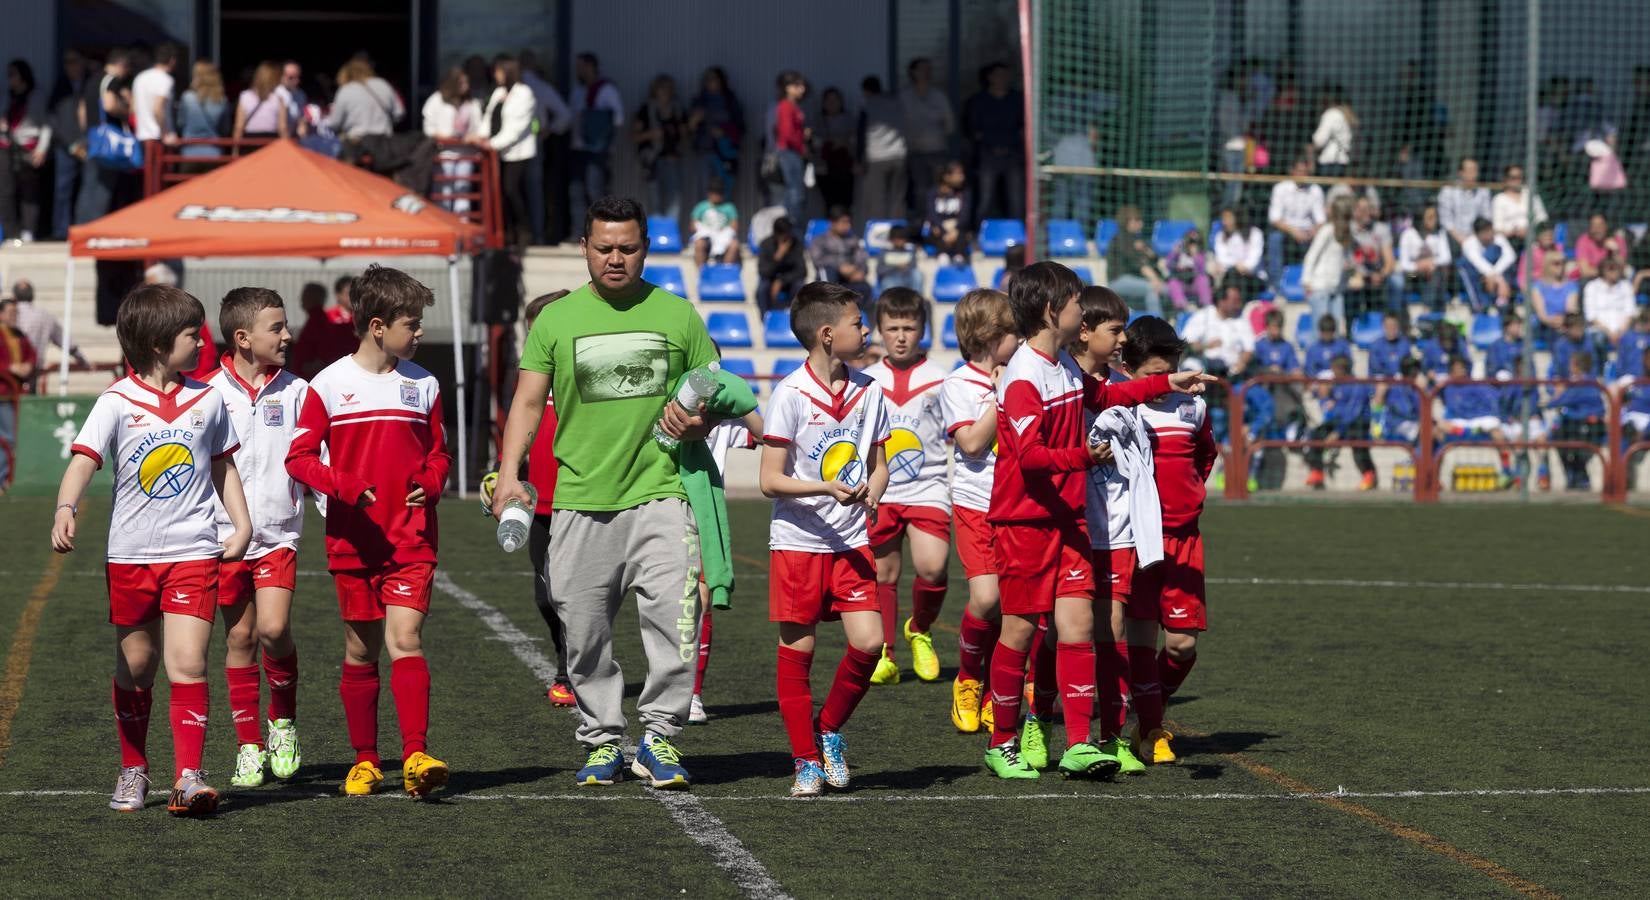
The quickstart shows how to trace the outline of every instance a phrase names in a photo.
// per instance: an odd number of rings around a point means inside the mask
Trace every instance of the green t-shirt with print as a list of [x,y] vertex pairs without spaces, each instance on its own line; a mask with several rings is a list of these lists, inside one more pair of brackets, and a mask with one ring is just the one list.
[[676,459],[657,445],[652,434],[671,389],[685,372],[718,359],[704,323],[690,302],[644,282],[645,291],[633,300],[615,303],[598,296],[587,284],[542,310],[527,337],[520,365],[523,370],[550,375],[558,421],[553,450],[559,467],[553,509],[611,511],[628,509],[658,498],[685,498]]

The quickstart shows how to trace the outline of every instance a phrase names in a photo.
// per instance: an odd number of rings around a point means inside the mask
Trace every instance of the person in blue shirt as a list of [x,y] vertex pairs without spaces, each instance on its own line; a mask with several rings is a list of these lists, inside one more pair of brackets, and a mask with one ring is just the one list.
[[1650,307],[1641,307],[1634,318],[1632,328],[1619,340],[1616,351],[1617,371],[1618,376],[1644,377],[1647,373],[1643,360],[1645,350],[1650,348]]
[[1442,426],[1446,438],[1465,439],[1496,436],[1501,428],[1499,390],[1493,385],[1470,381],[1471,373],[1470,362],[1458,357],[1451,361],[1449,378],[1439,393],[1444,407]]
[[[1324,416],[1323,421],[1309,433],[1309,441],[1323,441],[1335,438],[1345,441],[1369,441],[1371,431],[1370,407],[1373,390],[1372,385],[1343,381],[1351,377],[1351,358],[1341,354],[1329,363],[1334,382],[1321,384],[1317,387]],[[1353,461],[1361,474],[1359,491],[1373,491],[1377,486],[1377,478],[1369,447],[1360,445],[1352,448]],[[1308,466],[1307,486],[1319,490],[1325,489],[1324,447],[1310,446],[1303,453]]]
[[1303,367],[1306,374],[1316,377],[1324,377],[1331,372],[1333,360],[1340,356],[1351,360],[1352,350],[1350,342],[1337,334],[1337,322],[1333,316],[1325,315],[1318,320],[1316,343],[1307,348]]
[[1587,331],[1586,322],[1582,314],[1578,312],[1565,314],[1562,333],[1553,342],[1551,348],[1551,364],[1548,377],[1555,380],[1566,379],[1570,370],[1570,361],[1573,356],[1584,353],[1595,368],[1588,373],[1594,377],[1602,375],[1602,365],[1608,354],[1608,347],[1594,334]]
[[1368,368],[1370,378],[1393,377],[1399,375],[1401,361],[1413,354],[1413,345],[1409,336],[1404,333],[1401,320],[1396,312],[1387,312],[1382,318],[1383,335],[1369,346]]
[[[1602,442],[1605,432],[1606,405],[1603,389],[1597,378],[1594,358],[1587,351],[1577,351],[1569,359],[1568,383],[1548,405],[1557,415],[1553,436],[1558,440],[1581,441],[1597,444]],[[1594,453],[1584,449],[1561,449],[1558,454],[1564,469],[1567,491],[1590,491],[1590,479],[1586,468]]]
[[[1640,352],[1637,363],[1638,375],[1623,374],[1615,384],[1620,396],[1624,442],[1629,445],[1650,439],[1650,381],[1646,381],[1646,372],[1650,372],[1650,346]],[[1643,459],[1642,455],[1634,454],[1637,458],[1629,457],[1627,468],[1628,491],[1635,490],[1637,485],[1637,462]]]
[[1421,362],[1413,357],[1404,359],[1400,364],[1399,377],[1403,383],[1389,387],[1386,392],[1384,409],[1381,415],[1376,416],[1372,436],[1378,440],[1400,441],[1412,444],[1418,441],[1422,399],[1422,390],[1425,381]]
[[[1506,385],[1500,389],[1502,432],[1508,441],[1542,441],[1547,439],[1549,431],[1540,410],[1539,389],[1534,386]],[[1509,310],[1502,314],[1502,336],[1488,347],[1486,353],[1485,376],[1498,381],[1536,377],[1533,364],[1526,362],[1524,354],[1524,322],[1516,312]],[[1547,452],[1537,451],[1538,482],[1541,490],[1549,490],[1551,482]],[[1527,477],[1529,467],[1528,453],[1520,452],[1514,478]]]
[[1470,359],[1470,347],[1461,339],[1458,327],[1453,322],[1441,321],[1438,325],[1435,335],[1419,342],[1422,369],[1435,381],[1447,380],[1452,360],[1457,357]]
[[1283,335],[1285,318],[1282,310],[1274,308],[1267,311],[1263,319],[1264,333],[1256,342],[1252,358],[1253,362],[1260,372],[1274,374],[1292,374],[1300,372],[1301,366],[1294,347]]

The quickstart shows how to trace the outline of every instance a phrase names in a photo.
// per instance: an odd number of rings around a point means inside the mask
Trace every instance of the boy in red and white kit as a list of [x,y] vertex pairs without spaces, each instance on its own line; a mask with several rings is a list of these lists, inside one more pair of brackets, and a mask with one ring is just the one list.
[[[864,370],[882,388],[892,428],[886,454],[889,465],[889,486],[869,534],[877,565],[877,587],[887,645],[872,677],[872,684],[897,684],[901,675],[892,648],[895,635],[902,635],[911,647],[913,669],[923,682],[939,678],[940,666],[929,631],[945,600],[950,540],[951,504],[946,480],[945,431],[939,395],[948,371],[928,358],[920,343],[930,318],[928,302],[913,289],[896,287],[884,291],[875,307],[876,324],[887,355]],[[915,577],[912,588],[912,616],[902,621],[898,612],[898,586],[902,565],[902,545],[908,532]]]
[[[355,327],[361,341],[355,353],[328,366],[312,381],[286,465],[293,478],[327,497],[326,546],[345,626],[345,655],[339,689],[356,761],[343,784],[344,794],[362,796],[374,793],[383,780],[377,747],[378,657],[387,646],[391,660],[391,681],[402,738],[404,790],[417,799],[446,784],[448,766],[425,751],[431,677],[421,647],[421,631],[428,613],[437,552],[437,525],[434,505],[442,494],[451,460],[445,445],[439,384],[433,375],[410,362],[420,339],[423,309],[433,304],[432,291],[402,271],[374,265],[351,283]],[[325,444],[330,462],[320,459]]]
[[[251,524],[234,458],[238,440],[220,394],[182,374],[198,366],[204,310],[199,301],[174,286],[144,285],[125,296],[117,315],[116,333],[132,372],[102,392],[72,446],[72,456],[59,488],[51,545],[59,554],[74,551],[77,508],[94,473],[108,461],[113,470],[114,494],[106,555],[111,620],[116,632],[116,663],[112,693],[123,765],[109,807],[126,812],[142,810],[149,785],[146,744],[155,672],[163,655],[171,687],[170,712],[176,779],[168,801],[169,813],[201,816],[217,809],[218,791],[206,784],[200,768],[209,709],[206,660],[218,603],[219,562],[239,559],[251,538]],[[221,540],[212,510],[219,496],[233,528]]]
[[[1176,758],[1171,746],[1172,734],[1162,727],[1165,701],[1181,686],[1196,660],[1196,636],[1207,628],[1203,543],[1198,525],[1206,494],[1205,483],[1218,456],[1204,399],[1184,392],[1159,397],[1137,409],[1151,434],[1156,486],[1162,509],[1163,561],[1135,572],[1125,613],[1130,689],[1137,720],[1133,741],[1135,755],[1148,764],[1174,763]],[[1168,322],[1155,317],[1143,317],[1129,327],[1122,350],[1122,360],[1139,384],[1178,369],[1186,346]],[[1165,639],[1163,653],[1156,653],[1160,625]]]
[[1034,779],[1047,764],[1053,700],[1050,690],[1037,691],[1037,704],[1021,735],[1019,717],[1027,659],[1040,617],[1050,616],[1057,643],[1052,659],[1037,663],[1039,681],[1051,673],[1063,699],[1067,748],[1058,765],[1065,776],[1105,777],[1116,772],[1118,764],[1090,740],[1096,678],[1091,550],[1084,517],[1086,470],[1099,459],[1099,451],[1086,445],[1083,409],[1136,404],[1173,390],[1201,391],[1207,377],[1193,373],[1165,374],[1113,386],[1080,374],[1063,348],[1078,336],[1082,319],[1077,299],[1083,284],[1071,270],[1057,263],[1041,262],[1025,267],[1011,283],[1008,296],[1024,341],[999,378],[999,457],[988,519],[995,529],[1003,629],[993,657],[991,679],[994,726],[985,764],[994,774],[1007,779]]
[[[252,540],[242,560],[221,565],[218,593],[226,628],[225,673],[238,750],[232,785],[252,788],[264,784],[266,764],[279,779],[292,778],[302,761],[296,726],[297,657],[289,627],[296,572],[296,554],[303,524],[302,491],[286,472],[285,463],[309,383],[283,369],[292,341],[281,296],[267,288],[241,287],[226,293],[220,309],[220,332],[229,347],[207,382],[218,390],[241,442],[235,457],[252,519]],[[261,727],[261,681],[257,655],[261,648],[270,694],[267,746]],[[220,538],[226,539],[233,527],[221,506],[217,514]]]
[[[809,354],[806,364],[778,383],[771,398],[760,468],[762,494],[775,500],[770,536],[770,620],[779,623],[776,695],[796,768],[791,796],[818,796],[826,786],[847,787],[850,777],[840,730],[867,691],[884,642],[867,526],[889,481],[884,448],[890,432],[882,392],[868,376],[844,365],[859,355],[866,335],[854,290],[818,281],[803,287],[792,304],[792,329]],[[824,703],[815,718],[809,681],[818,622],[841,618],[848,645]]]

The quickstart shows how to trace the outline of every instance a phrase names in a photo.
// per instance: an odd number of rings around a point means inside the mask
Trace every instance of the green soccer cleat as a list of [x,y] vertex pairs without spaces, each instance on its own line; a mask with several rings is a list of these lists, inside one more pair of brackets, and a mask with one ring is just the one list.
[[266,743],[270,768],[275,777],[282,779],[290,779],[295,775],[302,761],[302,757],[295,724],[292,719],[274,719],[268,721]]
[[1114,737],[1101,744],[1102,752],[1115,757],[1119,763],[1118,774],[1125,775],[1142,775],[1146,773],[1147,767],[1133,752],[1130,742],[1120,737]]
[[938,679],[940,672],[940,663],[934,650],[932,636],[928,633],[918,633],[911,630],[911,620],[907,619],[902,628],[905,638],[910,645],[913,662],[913,668],[919,679],[925,682],[932,682]]
[[1060,773],[1065,777],[1109,779],[1117,773],[1120,764],[1115,756],[1106,754],[1099,745],[1088,742],[1080,742],[1069,747],[1063,755],[1058,765]]
[[265,781],[265,767],[269,756],[258,744],[247,743],[240,745],[237,757],[235,771],[230,780],[234,787],[253,788],[263,785]]
[[870,679],[872,685],[893,685],[899,683],[901,674],[898,666],[889,653],[888,646],[884,644],[884,652],[877,662]]
[[1019,753],[1026,764],[1037,770],[1047,769],[1050,763],[1049,754],[1049,744],[1053,729],[1052,723],[1044,722],[1034,715],[1027,715],[1021,732]]
[[988,770],[1001,779],[1010,780],[1028,780],[1040,778],[1040,772],[1028,765],[1020,754],[1016,740],[989,748],[985,756],[985,763]]

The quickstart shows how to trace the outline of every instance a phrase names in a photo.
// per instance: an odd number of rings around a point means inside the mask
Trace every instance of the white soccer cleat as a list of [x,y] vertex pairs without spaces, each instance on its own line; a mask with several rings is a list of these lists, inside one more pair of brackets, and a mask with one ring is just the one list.
[[150,783],[145,766],[122,767],[109,805],[112,810],[124,812],[134,812],[143,810]]

